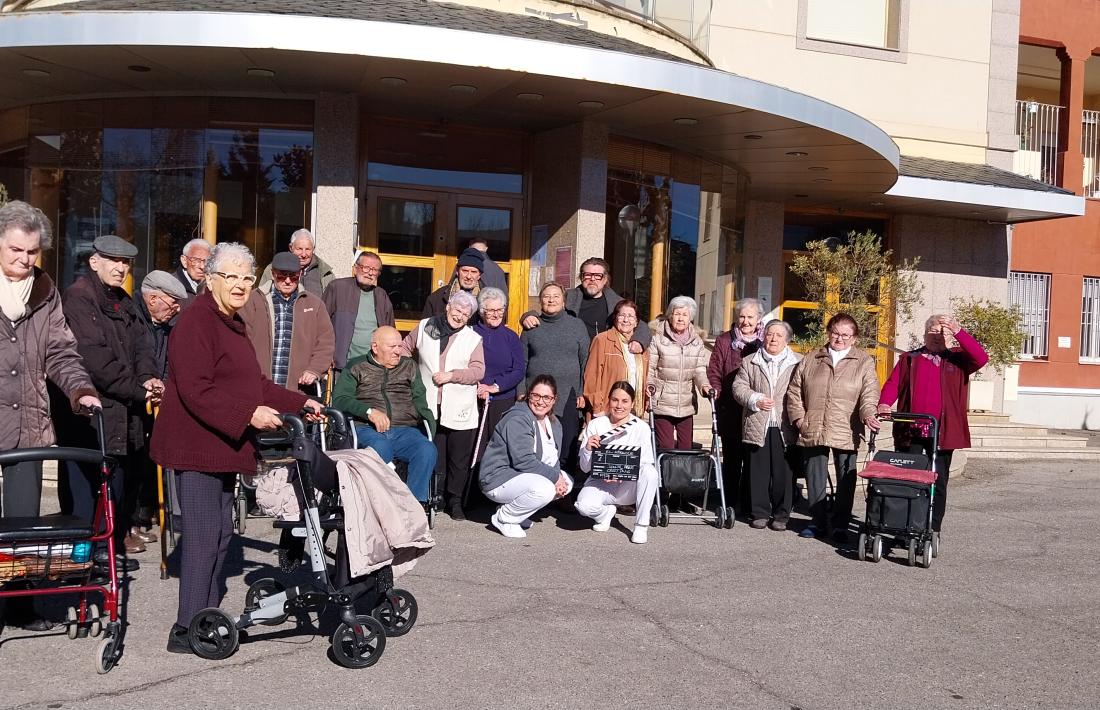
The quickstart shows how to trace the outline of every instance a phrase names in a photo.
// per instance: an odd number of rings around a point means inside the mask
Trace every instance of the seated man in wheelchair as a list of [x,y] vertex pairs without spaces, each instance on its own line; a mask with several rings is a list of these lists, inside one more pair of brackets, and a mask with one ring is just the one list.
[[355,425],[359,448],[371,447],[387,463],[402,461],[408,465],[407,485],[419,502],[429,502],[431,480],[438,451],[421,426],[423,421],[434,435],[435,421],[426,401],[425,388],[420,378],[418,365],[414,360],[400,355],[402,339],[398,331],[390,326],[381,326],[373,332],[370,353],[349,361],[337,380],[332,393],[332,406],[361,421]]

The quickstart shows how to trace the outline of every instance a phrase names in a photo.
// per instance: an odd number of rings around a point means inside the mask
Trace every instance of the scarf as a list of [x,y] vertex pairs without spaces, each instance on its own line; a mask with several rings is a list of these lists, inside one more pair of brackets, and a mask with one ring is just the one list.
[[448,320],[445,313],[430,317],[425,327],[425,332],[429,337],[439,340],[440,354],[446,349],[449,337],[462,329],[453,327]]
[[27,305],[34,280],[33,271],[28,277],[18,281],[11,281],[5,275],[0,275],[0,309],[13,325],[26,315]]
[[[794,355],[789,346],[786,346],[783,351],[775,355],[771,355],[763,348],[757,351],[758,355],[764,362],[764,371],[774,393],[780,375],[788,365],[794,359]],[[768,415],[769,426],[781,426],[781,417],[784,406],[775,406]]]
[[735,324],[731,331],[734,335],[732,342],[733,349],[739,352],[743,350],[745,346],[754,342],[762,340],[763,335],[764,323],[762,318],[756,332],[748,337],[744,336]]
[[942,353],[933,353],[926,348],[923,347],[918,350],[922,357],[928,360],[937,367],[940,366],[943,359]]
[[[450,296],[460,290],[464,290],[460,285],[459,279],[456,276],[452,281],[447,294],[447,300],[449,301]],[[480,284],[475,286],[471,291],[466,291],[476,298],[479,294],[480,290]]]
[[669,338],[675,343],[683,347],[685,347],[690,344],[694,335],[691,323],[682,333],[676,333],[671,327],[666,324],[666,332]]

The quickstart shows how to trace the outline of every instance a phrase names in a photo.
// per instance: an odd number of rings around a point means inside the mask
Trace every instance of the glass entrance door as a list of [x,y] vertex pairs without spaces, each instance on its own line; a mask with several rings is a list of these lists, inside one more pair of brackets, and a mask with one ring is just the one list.
[[474,238],[483,238],[489,246],[488,255],[504,270],[509,284],[509,325],[517,326],[520,314],[526,309],[526,261],[522,259],[525,245],[521,243],[522,199],[388,187],[369,188],[361,247],[378,252],[384,264],[380,282],[393,301],[398,328],[403,331],[411,330],[421,318],[428,296],[439,287],[450,282],[459,254]]

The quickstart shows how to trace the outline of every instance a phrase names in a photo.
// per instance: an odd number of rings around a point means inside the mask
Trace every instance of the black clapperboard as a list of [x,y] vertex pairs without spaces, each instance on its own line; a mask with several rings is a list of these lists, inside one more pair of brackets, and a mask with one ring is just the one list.
[[[598,479],[613,479],[627,481],[636,481],[639,477],[641,449],[635,446],[615,445],[602,444],[592,451],[592,459],[591,476]],[[601,436],[601,442],[614,438],[638,419],[632,420],[609,431]]]

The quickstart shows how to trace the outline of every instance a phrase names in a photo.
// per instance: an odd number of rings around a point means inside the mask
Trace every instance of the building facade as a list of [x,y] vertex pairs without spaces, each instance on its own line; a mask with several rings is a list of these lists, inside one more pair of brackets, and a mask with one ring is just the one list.
[[[116,0],[8,1],[0,14],[0,182],[56,219],[58,240],[45,264],[67,284],[95,235],[114,232],[140,246],[136,272],[172,266],[187,239],[242,240],[265,264],[299,226],[314,229],[320,254],[343,276],[360,247],[379,251],[402,327],[410,327],[429,292],[450,277],[460,249],[474,237],[484,237],[509,278],[511,324],[550,278],[575,286],[577,266],[591,255],[612,263],[612,286],[654,317],[672,295],[692,295],[700,304],[698,324],[713,334],[729,327],[733,299],[752,295],[800,329],[813,309],[786,265],[812,239],[846,240],[848,232],[872,230],[901,258],[920,257],[925,313],[948,310],[953,296],[980,296],[1007,302],[1011,225],[1084,213],[1083,197],[1015,172],[1016,57],[1020,33],[1019,0],[989,0],[959,5],[948,0],[772,0],[510,0],[345,2]],[[900,321],[884,306],[876,353],[883,376],[921,326]],[[1012,408],[1017,393],[998,379],[990,406]]]

